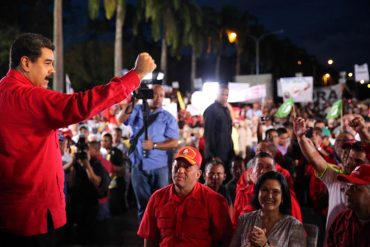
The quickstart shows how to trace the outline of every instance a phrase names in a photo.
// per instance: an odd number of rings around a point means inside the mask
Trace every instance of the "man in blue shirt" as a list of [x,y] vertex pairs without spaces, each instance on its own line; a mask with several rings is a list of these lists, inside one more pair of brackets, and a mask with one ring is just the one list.
[[[153,115],[157,114],[153,123],[148,126],[148,140],[145,140],[145,135],[143,132],[138,139],[135,149],[130,156],[132,163],[131,177],[133,189],[136,197],[138,209],[138,216],[140,221],[144,213],[146,206],[151,195],[154,191],[169,184],[169,174],[167,150],[176,148],[178,144],[178,135],[179,131],[177,121],[171,114],[162,108],[162,103],[165,96],[164,89],[159,85],[153,86],[153,99],[150,103],[149,119]],[[131,126],[133,133],[131,140],[136,137],[144,125],[144,116],[143,105],[136,105],[128,115],[124,108],[117,119]],[[144,158],[143,150],[148,150],[148,156]]]

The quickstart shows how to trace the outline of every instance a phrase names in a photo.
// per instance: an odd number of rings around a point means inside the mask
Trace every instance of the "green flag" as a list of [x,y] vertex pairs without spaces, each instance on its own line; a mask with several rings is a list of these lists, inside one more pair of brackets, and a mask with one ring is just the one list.
[[326,119],[334,119],[340,116],[342,111],[343,103],[342,105],[342,100],[339,100],[337,101],[333,104],[331,108],[327,114]]
[[290,98],[282,104],[279,108],[275,115],[276,117],[283,118],[287,117],[290,113],[293,107],[294,103],[293,99],[291,98]]

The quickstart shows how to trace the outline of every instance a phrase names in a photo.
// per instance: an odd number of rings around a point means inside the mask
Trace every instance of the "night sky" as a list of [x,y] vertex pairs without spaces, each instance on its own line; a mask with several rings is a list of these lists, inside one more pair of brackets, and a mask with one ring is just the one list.
[[370,0],[364,0],[271,0],[220,0],[216,1],[212,0],[197,0],[198,4],[219,7],[228,4],[237,6],[240,9],[246,10],[251,14],[257,17],[258,21],[270,31],[284,29],[285,33],[280,36],[290,38],[298,47],[306,49],[308,53],[315,55],[323,65],[329,58],[333,58],[335,68],[339,70],[353,71],[353,65],[356,64],[370,63],[370,19],[369,15],[370,7]]

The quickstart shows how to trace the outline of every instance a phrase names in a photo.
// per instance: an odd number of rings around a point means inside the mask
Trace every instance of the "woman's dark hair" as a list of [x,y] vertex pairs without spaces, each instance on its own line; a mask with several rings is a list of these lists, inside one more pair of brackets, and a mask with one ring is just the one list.
[[291,214],[291,201],[289,188],[286,180],[283,175],[282,176],[279,172],[271,171],[264,174],[258,179],[256,184],[254,188],[254,190],[252,202],[252,206],[256,209],[261,209],[261,206],[258,199],[259,192],[261,188],[265,181],[270,179],[278,181],[280,183],[282,195],[282,202],[279,208],[279,211],[284,214]]
[[15,69],[19,65],[21,57],[26,56],[34,63],[41,55],[41,48],[47,48],[52,50],[56,49],[52,43],[51,40],[39,34],[31,33],[24,33],[16,38],[11,47],[10,52],[10,68]]

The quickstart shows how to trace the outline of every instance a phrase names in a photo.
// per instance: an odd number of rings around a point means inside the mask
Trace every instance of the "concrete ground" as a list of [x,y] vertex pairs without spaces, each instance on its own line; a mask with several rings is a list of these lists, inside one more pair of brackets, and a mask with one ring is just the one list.
[[138,228],[137,213],[135,208],[131,208],[127,211],[117,216],[114,216],[110,219],[102,223],[97,224],[94,230],[84,234],[73,232],[63,229],[58,233],[59,240],[58,242],[60,246],[119,246],[136,247],[143,246],[143,239],[139,238],[136,234]]

